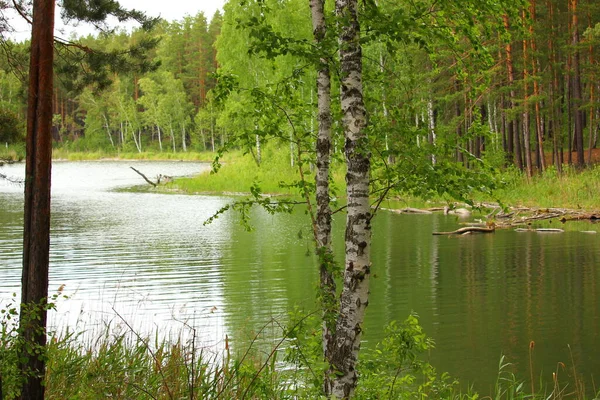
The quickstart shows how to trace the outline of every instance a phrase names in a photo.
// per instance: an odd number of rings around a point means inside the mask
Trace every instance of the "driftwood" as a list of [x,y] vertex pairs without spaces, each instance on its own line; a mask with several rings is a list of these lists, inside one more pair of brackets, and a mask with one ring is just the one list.
[[131,166],[129,167],[138,174],[148,183],[154,187],[158,187],[157,186],[158,183],[155,183],[153,182],[149,179],[141,172],[135,168]]
[[23,184],[25,180],[17,178],[13,178],[0,172],[0,180],[3,180],[13,184]]
[[131,166],[130,167],[130,168],[140,175],[141,176],[142,176],[145,181],[154,187],[157,187],[161,182],[161,180],[164,180],[164,182],[169,182],[173,180],[173,178],[174,177],[160,174],[157,177],[157,178],[156,182],[153,182],[143,174],[143,173]]
[[[553,220],[561,223],[565,223],[569,221],[581,221],[600,222],[600,211],[589,211],[559,208],[540,208],[514,207],[507,210],[502,210],[498,205],[481,203],[479,207],[491,208],[492,212],[480,220],[476,220],[473,222],[466,222],[468,226],[449,232],[433,232],[433,235],[459,235],[473,233],[487,233],[494,232],[495,229],[513,229],[518,232],[560,233],[565,231],[559,228],[541,228],[536,229],[531,226],[542,221],[546,221],[551,224]],[[426,210],[422,210],[411,208],[388,210],[397,213],[401,213],[428,214],[434,211],[449,211],[448,207],[434,207]],[[584,233],[595,234],[597,231],[581,231]]]
[[397,210],[394,211],[398,213],[415,214],[430,214],[434,213],[432,211],[408,207],[403,209]]
[[563,233],[564,231],[563,229],[555,228],[539,228],[535,229],[529,228],[519,228],[515,229],[515,232],[528,232],[549,233]]
[[460,228],[454,231],[448,232],[434,232],[431,234],[436,235],[461,235],[469,233],[491,233],[495,231],[495,226],[488,227],[474,226],[468,226],[470,227],[466,227]]

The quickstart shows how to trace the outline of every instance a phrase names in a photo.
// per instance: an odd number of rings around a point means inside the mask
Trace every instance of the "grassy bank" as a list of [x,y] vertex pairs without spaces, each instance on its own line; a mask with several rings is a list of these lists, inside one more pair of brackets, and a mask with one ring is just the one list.
[[[501,172],[498,178],[502,183],[492,197],[484,197],[474,193],[474,201],[499,201],[508,206],[549,207],[593,210],[600,209],[600,201],[597,195],[600,191],[600,166],[580,171],[566,167],[562,174],[558,174],[555,169],[549,168],[545,173],[528,178],[518,171],[512,170]],[[264,193],[289,195],[299,193],[298,189],[281,186],[281,182],[288,183],[299,180],[298,170],[290,165],[289,155],[284,152],[268,149],[263,156],[263,161],[260,168],[250,155],[242,156],[240,152],[228,154],[224,164],[217,174],[204,174],[190,178],[177,179],[174,183],[169,184],[169,188],[188,193],[246,193],[250,191],[250,186],[256,182]],[[401,193],[394,193],[391,201],[386,201],[383,205],[390,208],[408,207],[426,208],[447,203],[447,199],[438,198],[425,200]],[[345,186],[343,165],[334,165],[333,182],[339,197],[343,197]],[[305,178],[309,183],[314,183],[314,171],[307,171]]]
[[[53,148],[52,154],[53,160],[82,161],[90,161],[106,159],[139,160],[174,160],[193,161],[212,162],[216,153],[208,152],[196,152],[192,151],[184,152],[155,151],[135,152],[109,151],[75,151],[62,148]],[[21,160],[25,159],[25,144],[20,145],[0,146],[0,159],[17,160]]]
[[151,152],[108,152],[104,151],[84,152],[71,151],[58,148],[53,149],[53,159],[73,161],[88,161],[106,159],[141,160],[174,160],[211,162],[214,157],[214,153],[208,152]]
[[502,177],[506,183],[497,193],[498,198],[508,205],[515,206],[568,208],[575,209],[600,210],[600,199],[598,195],[600,191],[600,165],[592,168],[578,171],[573,168],[565,168],[562,174],[558,174],[555,168],[549,168],[545,173],[529,178],[516,171],[505,172]]
[[[547,207],[594,210],[600,209],[600,201],[597,196],[600,191],[600,165],[592,168],[580,171],[566,167],[561,175],[552,167],[542,174],[528,178],[520,172],[513,169],[499,173],[498,177],[503,183],[492,197],[482,197],[474,192],[474,201],[499,201],[508,206]],[[263,193],[287,195],[299,195],[299,188],[286,186],[299,180],[298,168],[291,165],[288,150],[266,147],[263,151],[260,168],[251,155],[244,155],[238,151],[228,152],[222,160],[223,165],[217,174],[204,174],[196,177],[178,179],[167,186],[168,190],[176,190],[186,193],[248,193],[252,184],[257,184]],[[181,152],[177,153],[165,152],[74,152],[58,148],[53,150],[53,158],[74,161],[109,159],[148,160],[178,160],[212,162],[215,156],[213,152]],[[409,207],[426,208],[447,203],[447,199],[438,198],[425,200],[401,193],[394,193],[391,200],[382,205],[391,208]],[[345,188],[344,165],[340,163],[333,164],[333,183],[338,197],[343,197]],[[0,147],[0,158],[13,159],[23,159],[25,155],[24,146]],[[306,166],[305,171],[305,179],[311,185],[314,181],[314,170]]]
[[12,146],[8,146],[0,145],[0,160],[10,160],[14,161],[21,160],[25,159],[25,145]]
[[[167,189],[175,189],[182,192],[191,194],[200,193],[249,193],[252,185],[258,185],[262,193],[295,196],[301,193],[298,187],[291,186],[300,179],[297,166],[292,166],[288,152],[278,151],[270,147],[263,149],[262,160],[260,167],[250,154],[244,155],[240,152],[232,152],[227,154],[222,165],[217,173],[206,173],[195,177],[178,179],[167,185]],[[339,191],[345,188],[342,166],[336,166],[333,171],[334,181]],[[305,178],[308,183],[314,183],[314,173],[309,166],[305,166]]]

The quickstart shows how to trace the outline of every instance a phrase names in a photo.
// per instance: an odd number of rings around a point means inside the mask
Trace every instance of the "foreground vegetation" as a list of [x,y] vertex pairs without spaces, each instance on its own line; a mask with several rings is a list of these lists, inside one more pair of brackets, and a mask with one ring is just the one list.
[[[318,329],[319,323],[316,313],[308,314],[294,311],[285,327],[279,321],[271,321],[247,344],[233,345],[226,337],[224,343],[208,348],[199,346],[195,328],[183,323],[178,340],[165,340],[157,333],[152,336],[140,336],[119,316],[104,325],[104,330],[90,332],[83,327],[51,334],[45,353],[48,360],[46,378],[46,399],[183,399],[315,399],[321,396],[323,362],[319,355]],[[416,315],[411,315],[402,323],[393,322],[387,326],[385,339],[373,348],[364,349],[360,361],[361,382],[353,398],[360,399],[421,399],[425,398],[454,400],[485,399],[588,399],[583,383],[577,380],[562,384],[564,376],[555,375],[554,386],[536,389],[537,383],[530,385],[518,379],[511,371],[511,365],[501,358],[497,380],[493,385],[493,393],[479,394],[471,390],[462,391],[459,382],[446,373],[440,374],[422,358],[434,347],[433,341],[423,332]],[[18,397],[19,381],[15,348],[17,339],[14,321],[15,310],[3,303],[0,339],[0,398],[8,400]],[[265,336],[263,332],[270,332],[282,340]]]

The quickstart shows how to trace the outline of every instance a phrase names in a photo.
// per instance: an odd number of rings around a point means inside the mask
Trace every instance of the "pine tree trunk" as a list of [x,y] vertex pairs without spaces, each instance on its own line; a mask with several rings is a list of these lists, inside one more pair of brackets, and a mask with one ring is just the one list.
[[[589,87],[589,102],[590,106],[589,115],[589,130],[588,153],[588,166],[593,166],[593,148],[595,147],[594,132],[595,120],[594,122],[595,114],[595,107],[594,103],[595,99],[595,94],[594,89],[596,80],[594,71],[590,80]],[[595,65],[594,54],[594,49],[591,42],[588,48],[589,55],[588,62],[590,66]],[[587,15],[588,19],[588,29],[592,29],[593,25],[591,15],[589,8],[591,5],[591,0],[588,0],[588,11]]]
[[51,141],[53,78],[53,36],[55,0],[35,0],[33,4],[33,20],[30,59],[29,86],[27,120],[27,145],[24,214],[22,290],[19,332],[21,336],[19,355],[22,377],[21,400],[43,400],[44,393],[46,329],[47,315],[46,309],[48,290],[50,232]]
[[357,12],[357,0],[336,0],[336,12],[341,23],[339,40],[341,77],[341,103],[346,143],[345,148],[347,167],[347,215],[345,241],[345,261],[344,284],[340,300],[340,309],[336,327],[335,342],[331,351],[331,368],[326,392],[337,398],[349,398],[354,393],[358,378],[356,367],[358,356],[365,311],[369,296],[371,229],[370,225],[371,215],[369,196],[370,157],[366,135],[366,111],[363,98],[362,75],[362,50],[360,42],[360,30]]
[[[532,164],[530,144],[531,144],[529,104],[529,84],[530,74],[527,66],[529,61],[528,58],[528,39],[522,40],[523,46],[523,90],[524,94],[523,109],[523,137],[526,172],[528,177],[532,177]],[[523,8],[522,13],[523,24],[526,20],[526,14]]]
[[529,25],[529,31],[531,44],[532,74],[534,76],[533,85],[533,95],[535,99],[534,103],[535,115],[536,149],[536,157],[538,170],[542,172],[546,169],[545,162],[545,155],[543,143],[544,130],[542,124],[541,108],[539,99],[540,97],[540,86],[537,77],[539,70],[539,60],[537,54],[537,45],[534,33],[534,24],[536,20],[536,5],[535,0],[532,0],[530,6],[530,14],[531,22]]
[[572,67],[573,72],[572,87],[573,114],[574,122],[574,135],[575,147],[577,154],[577,164],[581,167],[585,166],[583,140],[583,132],[584,128],[583,113],[581,109],[582,103],[582,90],[581,83],[580,60],[580,52],[578,48],[579,42],[578,15],[577,12],[578,0],[570,0],[572,16],[572,44],[573,48]]
[[[510,106],[513,111],[516,107],[516,93],[514,87],[514,71],[512,57],[512,46],[510,42],[505,45],[506,64],[507,66],[508,81],[510,88],[509,97],[510,95]],[[521,154],[521,142],[519,135],[518,122],[514,116],[510,119],[510,134],[513,141],[515,165],[521,170],[523,170],[523,164]],[[510,27],[508,16],[504,15],[503,17],[505,29],[509,31]]]

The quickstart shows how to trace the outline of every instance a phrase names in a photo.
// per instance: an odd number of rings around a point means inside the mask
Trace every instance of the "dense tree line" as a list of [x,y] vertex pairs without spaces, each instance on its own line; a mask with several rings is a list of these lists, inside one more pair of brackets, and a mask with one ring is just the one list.
[[[430,161],[455,160],[467,166],[481,158],[498,163],[511,163],[529,174],[553,164],[560,168],[563,161],[584,166],[597,142],[599,116],[597,55],[600,7],[595,1],[567,0],[532,0],[497,6],[494,2],[463,6],[458,2],[405,2],[365,3],[359,11],[364,33],[365,86],[369,88],[366,100],[369,118],[389,159],[400,158],[405,147],[427,149]],[[142,40],[160,39],[150,57],[158,66],[152,73],[110,73],[113,84],[102,91],[70,76],[66,58],[58,53],[53,132],[55,142],[82,150],[105,149],[178,151],[216,149],[230,136],[238,138],[260,159],[260,140],[276,129],[290,134],[285,117],[273,119],[266,110],[279,100],[294,117],[295,127],[314,132],[316,113],[315,69],[306,53],[310,53],[311,25],[308,1],[290,0],[283,2],[228,2],[222,16],[219,12],[209,21],[202,13],[173,22],[161,22],[153,31],[115,32],[78,39],[81,49],[96,48],[119,52]],[[3,109],[24,117],[23,73],[17,60],[4,57],[0,74],[0,102]],[[240,90],[221,103],[210,100],[217,69],[236,77]],[[25,60],[27,44],[10,44]],[[292,86],[293,94],[283,94],[283,85]],[[341,141],[335,140],[334,150],[341,151]],[[260,56],[266,48],[272,57]]]

